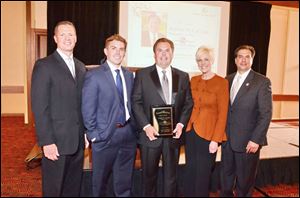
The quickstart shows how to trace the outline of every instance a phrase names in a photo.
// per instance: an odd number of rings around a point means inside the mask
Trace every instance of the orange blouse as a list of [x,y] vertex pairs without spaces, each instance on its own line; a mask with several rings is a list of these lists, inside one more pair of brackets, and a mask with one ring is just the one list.
[[210,79],[206,80],[202,80],[202,75],[192,77],[191,82],[191,90],[194,103],[192,114],[190,118],[189,122],[187,126],[187,131],[190,131],[193,127],[196,133],[201,137],[209,141],[213,141],[220,142],[227,140],[225,130],[227,119],[227,114],[229,102],[229,94],[228,81],[220,76],[216,75]]

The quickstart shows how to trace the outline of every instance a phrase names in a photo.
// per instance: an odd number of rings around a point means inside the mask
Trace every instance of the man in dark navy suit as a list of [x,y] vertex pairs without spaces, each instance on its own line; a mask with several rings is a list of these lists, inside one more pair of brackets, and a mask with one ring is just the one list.
[[121,65],[126,52],[127,41],[119,35],[113,35],[106,39],[104,52],[106,56],[106,61],[99,67],[88,71],[86,75],[83,87],[82,111],[85,127],[86,125],[88,138],[92,143],[92,154],[93,174],[92,178],[93,188],[93,197],[101,197],[106,195],[108,181],[111,171],[113,178],[113,185],[114,195],[118,197],[127,197],[131,196],[132,178],[134,167],[136,148],[136,140],[137,138],[133,118],[131,111],[131,102],[130,98],[134,81],[133,74]]

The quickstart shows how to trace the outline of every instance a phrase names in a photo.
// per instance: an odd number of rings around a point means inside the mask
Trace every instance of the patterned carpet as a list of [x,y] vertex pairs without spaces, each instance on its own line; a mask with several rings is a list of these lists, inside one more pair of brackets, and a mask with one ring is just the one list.
[[41,173],[40,168],[38,168],[27,170],[24,160],[36,142],[35,136],[34,132],[32,128],[24,125],[24,117],[1,117],[1,197],[12,197],[10,196],[19,197],[41,197]]
[[[33,128],[24,125],[24,117],[1,117],[1,197],[39,197],[42,195],[41,190],[41,172],[40,167],[32,169],[27,169],[24,160],[35,144],[36,140]],[[253,197],[263,197],[267,196],[276,197],[299,197],[299,184],[289,185],[281,185],[264,187],[259,190],[255,190]],[[219,192],[209,194],[212,197],[219,197]]]

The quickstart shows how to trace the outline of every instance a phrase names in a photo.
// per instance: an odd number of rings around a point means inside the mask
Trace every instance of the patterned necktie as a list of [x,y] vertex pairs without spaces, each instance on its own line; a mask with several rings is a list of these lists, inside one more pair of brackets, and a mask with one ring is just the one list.
[[69,57],[67,58],[68,62],[68,65],[71,73],[74,79],[76,78],[75,68],[73,60],[71,57]]
[[237,79],[234,84],[233,84],[230,92],[230,96],[231,104],[233,104],[235,98],[240,86],[241,76],[240,74],[239,76],[238,74]]
[[162,87],[165,98],[166,105],[167,104],[169,104],[169,86],[168,79],[166,75],[166,71],[164,70],[161,72],[163,73],[162,82]]
[[118,91],[120,102],[120,109],[121,109],[119,117],[119,122],[120,124],[124,124],[126,120],[125,108],[124,104],[124,100],[123,85],[122,80],[120,75],[120,71],[121,70],[117,69],[114,71],[117,73],[116,78],[116,86]]

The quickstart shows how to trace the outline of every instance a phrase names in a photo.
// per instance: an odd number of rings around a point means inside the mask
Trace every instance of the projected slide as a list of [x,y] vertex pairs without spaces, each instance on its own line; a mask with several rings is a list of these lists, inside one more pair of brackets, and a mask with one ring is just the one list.
[[148,2],[120,1],[120,34],[127,38],[128,43],[127,52],[125,61],[127,66],[138,67],[145,67],[154,64],[153,51],[152,47],[155,41],[162,37],[166,37],[172,40],[175,46],[174,57],[172,64],[175,67],[190,73],[199,72],[195,59],[195,53],[199,46],[204,45],[214,48],[215,56],[215,62],[213,65],[213,71],[223,76],[226,74],[228,33],[229,9],[229,2],[210,2],[209,4],[201,2]]

